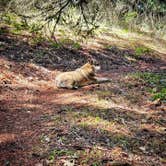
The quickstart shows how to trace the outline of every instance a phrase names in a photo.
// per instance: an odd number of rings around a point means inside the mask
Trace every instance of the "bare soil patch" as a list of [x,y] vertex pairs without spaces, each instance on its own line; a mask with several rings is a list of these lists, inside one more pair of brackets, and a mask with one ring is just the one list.
[[74,90],[57,89],[54,83],[54,79],[58,72],[63,71],[72,70],[82,65],[87,61],[87,57],[84,53],[85,49],[73,50],[66,48],[57,49],[47,45],[30,46],[24,40],[24,38],[7,35],[2,35],[0,41],[3,46],[0,53],[0,165],[63,165],[65,164],[82,165],[145,165],[150,166],[155,165],[160,166],[165,165],[166,161],[166,127],[166,111],[164,102],[152,102],[150,93],[146,89],[146,85],[141,82],[128,78],[128,74],[139,72],[165,73],[166,62],[153,54],[147,54],[140,57],[133,61],[129,58],[134,58],[134,51],[121,49],[116,47],[94,50],[86,49],[93,58],[100,62],[102,69],[98,74],[112,78],[112,82],[99,85],[93,85]]

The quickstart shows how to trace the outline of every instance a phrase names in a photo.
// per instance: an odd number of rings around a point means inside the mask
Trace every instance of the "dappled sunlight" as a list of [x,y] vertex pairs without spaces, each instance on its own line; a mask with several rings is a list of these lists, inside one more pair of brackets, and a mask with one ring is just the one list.
[[35,89],[39,89],[41,86],[47,88],[53,88],[55,87],[55,83],[53,82],[52,81],[53,78],[54,80],[57,73],[57,71],[52,71],[46,68],[33,63],[17,63],[17,64],[4,58],[0,58],[0,64],[2,68],[2,72],[0,75],[0,81],[4,81],[2,83],[6,81],[6,83],[10,85],[12,82],[12,86],[19,87],[26,87]]
[[91,40],[87,43],[86,44],[88,48],[92,48],[97,49],[110,46],[116,46],[120,48],[121,49],[126,49],[135,50],[135,48],[141,46],[149,48],[151,50],[156,52],[157,53],[156,56],[162,57],[164,61],[165,60],[166,46],[165,47],[166,42],[164,39],[162,43],[161,40],[162,39],[159,39],[145,35],[140,33],[130,32],[126,30],[120,29],[116,27],[117,28],[112,28],[109,32],[105,33],[102,33],[98,38]]
[[[128,74],[138,71],[153,71],[163,72],[165,62],[152,56],[151,52],[144,55],[135,56],[135,48],[139,46],[145,46],[157,52],[157,55],[165,50],[162,43],[160,47],[156,44],[157,40],[148,37],[113,29],[115,30],[102,34],[98,37],[86,41],[81,49],[77,48],[73,49],[66,47],[59,47],[58,43],[53,43],[46,45],[38,45],[32,46],[18,38],[7,36],[3,39],[5,44],[5,48],[0,59],[0,110],[1,114],[0,119],[0,142],[2,146],[1,154],[3,154],[6,163],[11,157],[15,161],[21,161],[20,156],[35,163],[28,165],[54,164],[53,162],[73,159],[81,165],[93,165],[97,162],[107,164],[119,160],[133,164],[133,160],[138,165],[146,163],[149,165],[158,165],[160,158],[164,158],[165,140],[165,129],[164,108],[160,107],[162,103],[157,103],[152,110],[150,106],[146,106],[150,103],[150,94],[144,89],[146,84],[142,84],[133,79],[128,77]],[[74,90],[66,89],[58,89],[55,85],[55,77],[59,72],[75,70],[78,67],[87,62],[87,54],[96,60],[101,66],[101,71],[96,75],[100,77],[107,77],[112,79],[111,83],[96,84],[83,87]],[[71,42],[67,38],[66,42]],[[76,46],[80,46],[75,43]]]
[[130,106],[124,101],[120,103],[115,103],[113,100],[109,99],[100,99],[97,94],[84,93],[84,95],[80,94],[83,93],[78,91],[75,92],[69,91],[69,93],[66,91],[65,93],[57,94],[55,99],[52,100],[52,103],[57,103],[61,102],[63,104],[73,104],[80,105],[85,104],[89,106],[91,106],[98,109],[109,109],[114,108],[121,109],[125,109],[131,112],[135,112],[139,114],[147,114],[147,111],[143,109],[141,109],[135,106],[134,105]]
[[146,123],[142,123],[144,124],[141,124],[140,128],[137,130],[144,130],[142,131],[152,132],[158,134],[156,133],[160,134],[163,134],[165,132],[166,128],[163,126],[158,125],[154,123],[150,124]]
[[113,122],[106,121],[108,120],[103,120],[103,119],[99,117],[95,117],[89,116],[85,118],[81,118],[80,121],[81,122],[76,123],[79,125],[83,127],[85,126],[87,127],[91,127],[96,128],[100,130],[104,130],[109,131],[113,133],[119,133],[127,136],[131,136],[132,134],[128,128],[128,127],[123,124],[124,125],[118,124],[119,123],[112,121]]
[[57,94],[57,95],[56,99],[52,100],[53,103],[57,103],[59,102],[63,104],[78,104],[82,105],[85,104],[90,106],[91,105],[98,108],[107,108],[108,104],[108,102],[104,100],[101,100],[99,101],[96,95],[88,94],[84,93],[84,96],[81,91],[69,91],[69,93],[66,91],[65,93]]
[[147,161],[145,162],[151,165],[151,162],[158,162],[156,161],[152,161],[152,157],[150,156],[146,156],[144,153],[144,155],[132,153],[128,153],[125,151],[120,147],[117,146],[113,148],[108,152],[111,154],[112,158],[116,160],[118,158],[120,158],[124,161],[128,160],[132,162],[134,159],[137,159],[137,163],[136,164],[140,165],[144,165],[143,160],[143,159]]
[[145,34],[130,32],[124,31],[126,30],[119,29],[116,27],[117,28],[113,28],[113,30],[112,30],[115,34],[119,36],[123,39],[128,41],[131,47],[133,44],[133,46],[142,45],[147,47],[153,50],[162,54],[165,54],[166,50],[165,44],[166,42],[165,40],[165,43],[158,42],[160,41],[160,40],[153,37],[146,36]]
[[11,133],[0,133],[0,144],[14,141],[18,136],[17,134]]
[[[17,108],[19,108],[23,107],[24,108],[23,111],[27,111],[26,110],[29,112],[32,112],[30,111],[35,112],[35,110],[40,109],[41,109],[41,105],[39,104],[25,103],[21,103],[23,104],[17,105]],[[33,100],[29,101],[32,102],[32,101]]]
[[124,153],[121,147],[116,147],[112,148],[110,152],[111,152],[114,157],[118,157],[119,156],[123,153]]
[[[88,114],[88,110],[86,113],[82,110],[83,111],[77,111],[77,109],[71,106],[70,108],[69,106],[65,108],[62,108],[66,110],[66,113],[63,118],[68,121],[69,121],[72,126],[78,125],[79,126],[85,128],[92,128],[103,131],[103,130],[116,134],[121,134],[125,136],[132,137],[133,135],[133,134],[129,129],[129,127],[122,118],[122,123],[119,123],[115,120],[114,119],[110,120],[102,119],[104,118],[97,115],[97,114],[92,115],[92,113],[90,109]],[[101,112],[102,114],[102,110],[94,110],[97,112]],[[58,123],[59,122],[55,120],[55,126],[57,122]],[[107,112],[104,113],[107,114]]]

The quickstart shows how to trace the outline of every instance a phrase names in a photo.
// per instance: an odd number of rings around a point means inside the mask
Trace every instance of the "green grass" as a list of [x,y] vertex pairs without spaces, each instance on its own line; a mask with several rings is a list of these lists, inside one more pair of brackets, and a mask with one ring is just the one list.
[[153,98],[153,100],[160,99],[166,102],[166,88],[162,88],[160,92],[154,93]]
[[60,40],[61,44],[75,50],[79,50],[81,47],[81,45],[77,42],[76,42],[72,39],[68,38],[64,38]]
[[51,42],[51,46],[56,49],[57,49],[61,48],[61,44],[55,42]]
[[135,56],[138,57],[142,56],[144,54],[150,53],[151,51],[149,48],[142,46],[138,47],[135,49]]
[[137,12],[129,12],[125,14],[124,18],[126,23],[128,23],[134,20],[137,16],[138,15]]
[[48,157],[50,163],[53,163],[56,157],[63,156],[73,156],[74,155],[74,151],[62,149],[60,150],[61,149],[56,149],[52,151],[51,151]]
[[156,100],[159,99],[165,102],[166,100],[166,74],[162,73],[158,73],[142,72],[144,73],[140,72],[136,72],[138,73],[133,74],[133,77],[137,79],[141,79],[142,81],[146,83],[146,84],[149,88],[150,93],[151,91],[152,96],[152,100]]

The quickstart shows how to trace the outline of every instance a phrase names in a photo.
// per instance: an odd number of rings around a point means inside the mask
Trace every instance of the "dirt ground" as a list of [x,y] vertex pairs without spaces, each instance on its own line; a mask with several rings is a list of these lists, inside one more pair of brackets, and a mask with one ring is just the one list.
[[[136,166],[164,166],[166,163],[166,103],[150,101],[151,95],[146,89],[146,85],[140,81],[136,81],[128,76],[133,73],[140,72],[166,73],[166,61],[153,53],[149,53],[145,55],[133,60],[134,51],[131,49],[120,49],[115,46],[110,48],[90,49],[82,49],[78,50],[63,48],[56,49],[46,44],[43,45],[31,46],[21,37],[9,35],[1,35],[0,39],[2,47],[0,47],[0,165],[5,166],[17,166],[21,165],[25,166],[64,165],[98,166],[102,165],[109,166],[114,165],[125,166],[129,165]],[[111,77],[113,82],[97,85],[97,84],[84,87],[77,90],[57,89],[54,82],[56,76],[58,72],[72,70],[84,64],[87,60],[87,52],[101,64],[101,70],[97,75]]]

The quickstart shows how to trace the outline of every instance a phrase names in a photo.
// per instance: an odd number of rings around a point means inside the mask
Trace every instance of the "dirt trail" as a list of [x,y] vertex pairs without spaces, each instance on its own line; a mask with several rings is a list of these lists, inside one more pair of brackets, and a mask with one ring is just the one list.
[[80,51],[67,49],[55,49],[43,46],[31,47],[27,43],[10,36],[4,36],[0,38],[4,46],[0,54],[0,139],[0,165],[37,165],[62,165],[65,163],[79,165],[112,165],[118,162],[122,165],[145,165],[149,166],[154,165],[164,165],[166,157],[166,141],[165,134],[166,116],[164,103],[160,104],[155,104],[149,101],[149,93],[144,90],[143,85],[137,84],[132,87],[128,87],[127,74],[139,71],[147,71],[164,73],[166,62],[151,55],[147,55],[132,63],[125,55],[132,58],[133,50],[121,50],[115,47],[103,50],[89,50],[89,52],[96,60],[100,62],[102,69],[99,75],[111,77],[113,81],[109,83],[84,87],[77,90],[69,90],[57,89],[54,84],[54,79],[57,73],[61,71],[72,70],[80,66],[85,63],[87,57],[83,54],[83,50]]

